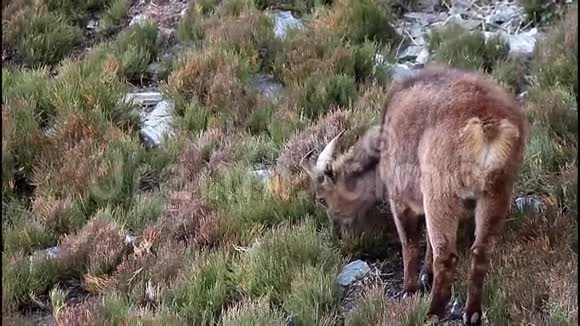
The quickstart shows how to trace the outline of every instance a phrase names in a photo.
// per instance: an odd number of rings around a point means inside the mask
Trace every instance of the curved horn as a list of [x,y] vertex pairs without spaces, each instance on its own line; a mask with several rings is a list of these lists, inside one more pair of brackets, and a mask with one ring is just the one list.
[[311,149],[300,161],[300,167],[307,172],[308,175],[313,176],[314,176],[314,173],[311,162],[310,163],[310,158],[312,155],[314,151],[314,149]]
[[336,142],[342,135],[345,131],[343,130],[329,142],[324,149],[320,154],[317,160],[314,170],[318,175],[323,174],[327,166],[333,159],[334,153],[336,149]]

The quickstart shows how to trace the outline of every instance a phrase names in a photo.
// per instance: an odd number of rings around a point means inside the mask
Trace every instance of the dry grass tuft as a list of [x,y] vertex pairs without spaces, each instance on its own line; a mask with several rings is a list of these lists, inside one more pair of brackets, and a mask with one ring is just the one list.
[[422,325],[427,312],[428,302],[426,298],[416,295],[403,300],[386,298],[383,287],[374,285],[368,288],[355,300],[353,309],[348,311],[345,316],[345,326],[352,326],[375,325],[398,325],[417,326]]
[[111,221],[111,213],[106,210],[100,210],[88,222],[76,235],[66,235],[61,242],[62,254],[61,261],[71,268],[70,272],[75,273],[80,273],[86,271],[94,276],[99,276],[104,275],[112,271],[119,262],[126,251],[125,236],[121,227],[115,223]]
[[58,326],[72,326],[97,325],[99,321],[102,321],[102,304],[99,297],[90,297],[79,303],[67,304],[54,313],[55,324]]
[[310,150],[314,150],[314,156],[320,153],[326,144],[342,130],[348,128],[349,124],[350,111],[339,109],[329,113],[312,124],[300,132],[291,137],[281,151],[276,163],[276,170],[283,171],[300,172],[299,163],[303,156]]

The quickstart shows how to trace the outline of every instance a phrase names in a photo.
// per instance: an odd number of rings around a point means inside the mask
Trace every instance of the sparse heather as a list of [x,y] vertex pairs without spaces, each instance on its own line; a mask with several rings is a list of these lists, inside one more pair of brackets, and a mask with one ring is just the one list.
[[[171,18],[159,9],[176,1],[150,2],[151,18],[141,24],[135,17],[143,4],[126,0],[56,1],[9,0],[2,3],[2,321],[10,325],[36,325],[44,321],[58,325],[422,325],[429,297],[418,295],[402,301],[389,296],[402,279],[402,265],[393,270],[376,270],[353,290],[343,288],[335,281],[344,264],[356,258],[376,263],[397,261],[399,246],[395,230],[358,238],[337,238],[312,193],[309,182],[298,163],[310,149],[319,154],[326,143],[341,131],[346,131],[337,148],[341,153],[370,127],[380,123],[384,97],[396,74],[385,64],[377,64],[378,57],[391,64],[402,49],[414,42],[396,30],[405,10],[422,7],[418,0],[202,0],[181,4]],[[520,0],[529,22],[543,33],[530,60],[511,56],[507,42],[450,23],[433,30],[425,43],[431,61],[484,72],[522,100],[530,125],[525,161],[514,195],[541,199],[544,211],[512,212],[498,241],[485,289],[484,318],[488,324],[574,325],[578,323],[577,292],[577,93],[577,4],[565,5],[563,1]],[[146,146],[142,133],[141,107],[124,100],[127,92],[158,90],[175,105],[170,115],[173,133],[157,147]],[[279,38],[274,31],[277,10],[291,10],[304,26]],[[453,294],[465,300],[464,276],[469,266],[467,243],[460,246],[460,261]],[[256,88],[257,74],[280,85],[284,92],[274,100]],[[451,2],[442,0],[436,10],[444,10]]]

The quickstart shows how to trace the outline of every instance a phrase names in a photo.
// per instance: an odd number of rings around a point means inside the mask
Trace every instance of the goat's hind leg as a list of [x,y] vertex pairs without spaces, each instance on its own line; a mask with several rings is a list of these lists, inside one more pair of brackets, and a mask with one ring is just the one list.
[[433,280],[433,255],[429,237],[427,230],[425,229],[426,250],[422,270],[421,268],[420,279],[419,277],[420,283],[421,291],[425,292],[429,292],[431,288]]
[[431,319],[441,319],[445,318],[448,303],[451,296],[451,287],[458,259],[456,245],[459,221],[464,213],[461,199],[455,195],[449,194],[442,194],[435,190],[427,189],[424,192],[424,205],[425,209],[427,230],[433,255],[433,281],[431,293],[431,300],[428,315]]
[[493,244],[498,230],[509,212],[511,192],[505,191],[492,196],[488,195],[478,199],[475,211],[475,240],[471,248],[470,260],[471,260],[468,283],[468,296],[463,319],[465,325],[481,325],[482,310],[481,307],[483,284],[486,275],[489,268],[489,263],[490,255],[493,249]]

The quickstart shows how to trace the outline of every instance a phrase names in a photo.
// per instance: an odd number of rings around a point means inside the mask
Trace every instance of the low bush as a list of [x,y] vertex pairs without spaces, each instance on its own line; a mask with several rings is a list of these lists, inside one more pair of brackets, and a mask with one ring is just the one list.
[[487,40],[482,32],[476,31],[469,31],[459,25],[451,24],[450,25],[432,30],[428,37],[428,47],[433,56],[432,61],[461,68],[478,70],[482,69],[486,72],[491,72],[497,61],[506,59],[509,51],[509,44],[499,36],[495,36]]

